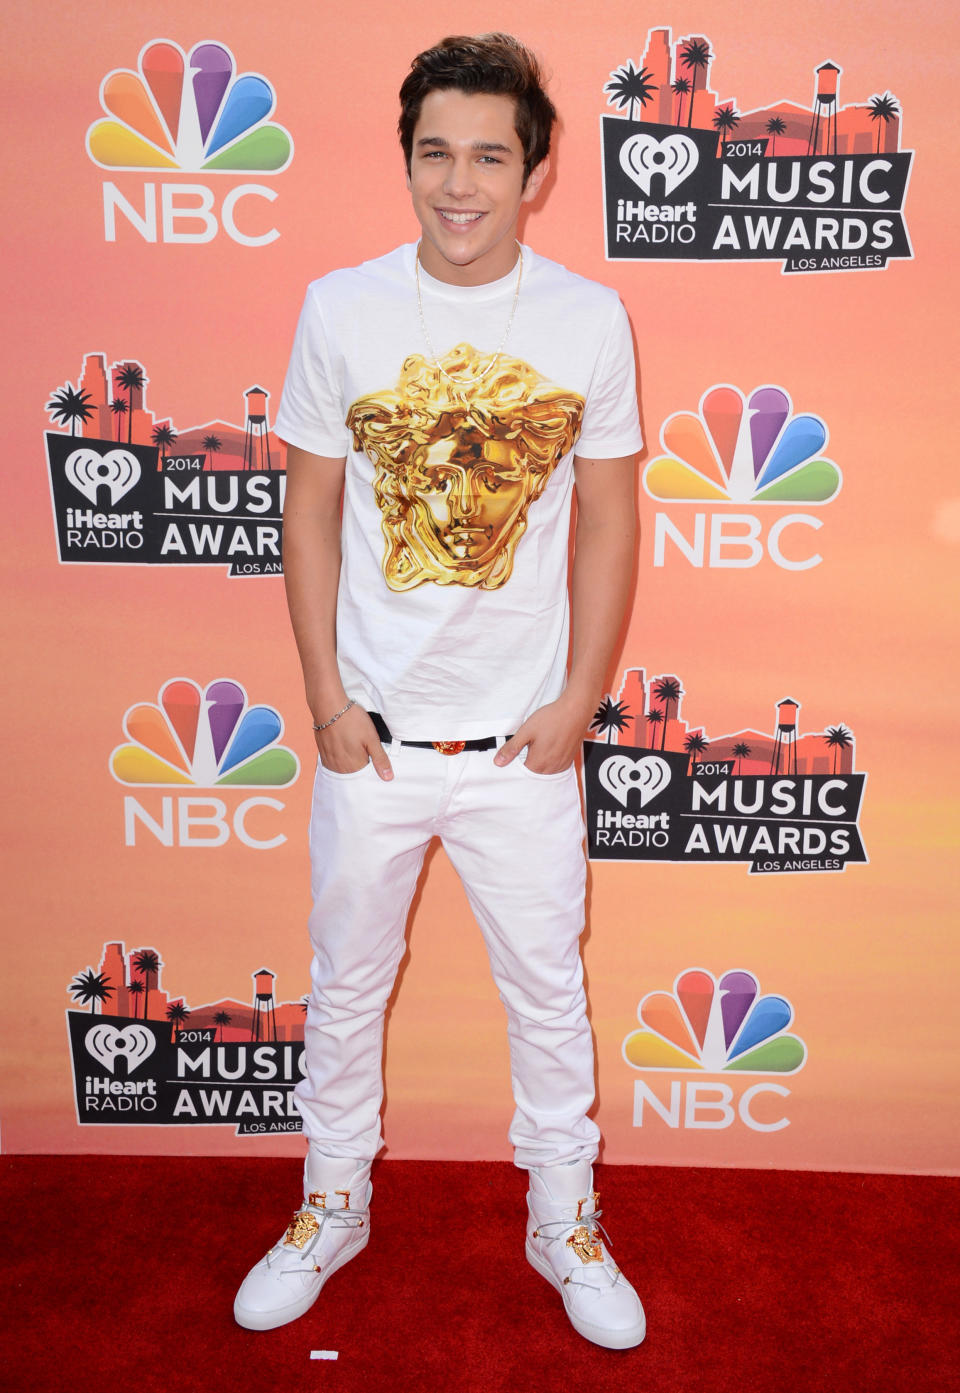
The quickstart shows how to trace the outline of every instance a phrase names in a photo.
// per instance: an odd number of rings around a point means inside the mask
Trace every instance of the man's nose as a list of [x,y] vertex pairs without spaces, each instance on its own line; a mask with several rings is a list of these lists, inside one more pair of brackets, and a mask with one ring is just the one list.
[[475,191],[476,184],[474,168],[470,157],[466,155],[454,155],[447,161],[445,178],[443,187],[446,194],[451,197],[461,199],[471,196]]

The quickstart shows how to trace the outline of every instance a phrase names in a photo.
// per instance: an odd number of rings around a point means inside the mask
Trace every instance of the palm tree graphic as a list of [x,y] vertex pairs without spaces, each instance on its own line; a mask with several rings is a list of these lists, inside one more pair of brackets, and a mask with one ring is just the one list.
[[784,120],[778,116],[774,116],[767,121],[765,129],[773,138],[771,145],[770,156],[775,155],[776,136],[785,134],[787,128]]
[[132,443],[132,417],[133,413],[132,400],[133,391],[141,389],[144,384],[143,370],[138,365],[133,363],[124,365],[119,374],[118,381],[120,386],[128,392],[128,444]]
[[691,84],[688,78],[680,76],[671,84],[671,89],[678,97],[676,117],[675,124],[679,127],[681,122],[682,98],[691,92]]
[[897,100],[889,91],[881,95],[875,95],[869,99],[868,103],[871,113],[871,119],[877,122],[877,154],[880,150],[881,132],[892,119],[900,115],[900,110]]
[[688,40],[681,49],[681,64],[692,71],[692,82],[688,105],[688,116],[687,127],[691,128],[698,70],[705,70],[711,61],[713,56],[710,51],[708,43],[702,40]]
[[[214,454],[219,453],[222,449],[222,442],[219,436],[212,433],[205,436],[202,441],[203,449],[209,454]],[[213,468],[212,464],[208,467]]]
[[833,772],[835,776],[838,771],[838,763],[841,752],[852,744],[852,733],[841,724],[834,727],[828,727],[823,737],[828,747],[834,750]]
[[83,1005],[90,1004],[92,1013],[96,1014],[96,1006],[97,1002],[103,1003],[113,993],[114,988],[108,984],[112,980],[102,973],[94,973],[92,968],[88,968],[85,972],[77,975],[68,989],[71,995]]
[[76,424],[78,420],[84,423],[95,413],[90,394],[82,390],[78,391],[68,383],[53,393],[45,408],[56,423],[63,425],[69,425],[71,436],[76,435]]
[[137,954],[133,961],[133,965],[136,971],[141,974],[145,982],[146,988],[144,1019],[148,1018],[149,994],[152,976],[153,980],[152,986],[156,986],[161,964],[157,953],[150,950],[143,950]]
[[223,1027],[227,1025],[232,1021],[232,1017],[230,1013],[224,1010],[220,1010],[215,1013],[213,1018],[215,1023],[220,1029],[220,1040],[223,1041]]
[[128,991],[134,996],[135,1014],[134,1018],[137,1019],[138,1015],[138,1002],[139,996],[144,994],[145,988],[143,981],[139,979],[135,979],[129,984]]
[[622,702],[615,702],[608,695],[600,704],[590,724],[590,729],[596,729],[600,734],[607,732],[607,743],[612,743],[612,733],[615,729],[619,733],[624,730],[630,718],[629,708]]
[[697,764],[699,755],[705,752],[709,747],[709,743],[705,738],[701,732],[693,732],[687,736],[684,742],[684,750],[692,756],[691,763],[691,767]]
[[679,681],[672,678],[662,678],[653,688],[654,695],[663,705],[664,711],[661,738],[661,752],[665,747],[665,738],[667,726],[670,716],[670,703],[678,703],[680,698],[683,693]]
[[121,397],[115,397],[111,404],[110,408],[112,412],[117,418],[117,441],[120,442],[120,433],[122,421],[122,417],[127,414],[128,408],[126,400]]
[[732,104],[716,109],[712,122],[719,135],[717,156],[722,155],[722,148],[725,135],[734,130],[741,120],[740,114],[736,111]]
[[744,742],[739,742],[733,745],[732,753],[737,759],[736,773],[739,774],[741,770],[741,763],[743,759],[749,757],[752,751],[750,745]]
[[191,1013],[189,1009],[181,1002],[173,1002],[168,1005],[166,1012],[167,1019],[171,1021],[174,1028],[173,1041],[175,1044],[179,1036],[181,1025],[187,1020]]
[[611,75],[611,81],[605,85],[604,91],[610,93],[608,103],[620,109],[629,108],[630,119],[635,119],[633,108],[636,103],[640,104],[641,110],[652,98],[653,94],[657,89],[657,85],[651,81],[653,74],[643,66],[638,72],[633,65],[631,60],[626,65],[614,71]]
[[177,437],[177,433],[168,422],[155,427],[151,436],[152,442],[160,448],[161,458],[161,470],[166,460],[166,448],[174,443]]
[[649,748],[656,749],[656,728],[664,722],[664,715],[663,710],[657,707],[651,709],[645,718],[649,724],[653,725],[654,729]]

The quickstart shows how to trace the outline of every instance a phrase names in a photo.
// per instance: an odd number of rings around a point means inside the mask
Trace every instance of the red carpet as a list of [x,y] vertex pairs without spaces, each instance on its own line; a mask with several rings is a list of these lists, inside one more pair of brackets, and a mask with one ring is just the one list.
[[[6,1241],[0,1386],[8,1390],[113,1390],[218,1393],[222,1390],[476,1390],[483,1393],[616,1390],[620,1393],[945,1393],[960,1389],[957,1181],[942,1178],[625,1167],[597,1168],[615,1254],[644,1297],[650,1331],[644,1345],[625,1353],[602,1350],[580,1339],[566,1323],[559,1298],[523,1259],[523,1176],[506,1164],[383,1162],[376,1169],[372,1238],[367,1250],[331,1280],[313,1311],[294,1325],[257,1335],[234,1326],[231,1310],[234,1291],[245,1271],[277,1237],[298,1198],[299,1165],[292,1161],[13,1156],[0,1159]],[[310,1350],[338,1351],[338,1360],[310,1360]]]

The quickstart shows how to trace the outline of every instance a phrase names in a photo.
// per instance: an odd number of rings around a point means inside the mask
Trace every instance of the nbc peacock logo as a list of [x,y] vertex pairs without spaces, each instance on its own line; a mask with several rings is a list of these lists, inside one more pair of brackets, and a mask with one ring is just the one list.
[[175,678],[162,685],[156,702],[131,705],[123,717],[123,730],[128,739],[110,755],[110,770],[117,781],[126,785],[154,787],[190,786],[205,788],[248,788],[281,787],[294,783],[299,773],[300,763],[295,753],[279,744],[284,722],[275,708],[265,705],[249,705],[243,686],[231,679],[218,679],[201,688],[193,679]]
[[[86,134],[86,151],[93,162],[106,171],[203,176],[277,175],[290,166],[294,143],[287,129],[272,119],[277,103],[274,87],[258,72],[238,72],[235,57],[225,43],[203,40],[187,51],[169,39],[152,39],[141,48],[136,68],[115,68],[102,79],[99,96],[104,116],[91,124]],[[117,242],[119,218],[147,243],[203,243],[212,241],[222,228],[233,241],[246,246],[265,246],[280,235],[276,228],[263,228],[263,209],[251,210],[252,201],[272,203],[278,197],[274,188],[246,181],[218,191],[201,182],[144,181],[142,191],[127,180],[122,187],[108,179],[102,184],[105,241]]]
[[693,968],[679,973],[672,992],[652,991],[642,998],[637,1013],[641,1028],[628,1034],[622,1044],[623,1059],[634,1069],[649,1076],[634,1078],[633,1127],[644,1128],[654,1118],[671,1129],[725,1130],[738,1123],[755,1133],[774,1134],[791,1125],[783,1110],[791,1090],[778,1080],[797,1073],[807,1061],[805,1041],[788,1031],[794,1016],[792,1004],[782,995],[761,994],[758,979],[750,970],[729,969],[718,978],[705,969]]
[[761,995],[757,978],[749,970],[728,970],[718,979],[703,969],[687,969],[678,975],[672,992],[652,991],[641,1000],[637,1014],[642,1029],[631,1032],[622,1043],[625,1062],[640,1070],[699,1071],[711,1073],[794,1074],[805,1064],[807,1051],[804,1041],[788,1031],[794,1015],[791,1003],[783,995]]
[[828,438],[827,426],[819,416],[809,413],[793,414],[791,398],[784,388],[773,384],[756,387],[747,398],[738,387],[725,384],[711,386],[702,396],[697,413],[679,411],[664,420],[660,438],[666,454],[649,462],[642,478],[647,493],[656,500],[676,502],[715,502],[822,505],[834,499],[841,488],[841,474],[836,464],[821,455]]
[[[655,515],[653,565],[666,566],[668,557],[681,557],[694,567],[753,568],[767,558],[784,570],[804,571],[822,563],[823,556],[810,550],[809,533],[823,527],[823,519],[805,509],[830,503],[842,489],[841,469],[824,454],[829,432],[822,417],[809,411],[795,412],[787,389],[769,382],[746,393],[733,384],[711,385],[702,395],[697,411],[680,410],[665,418],[659,437],[664,453],[650,461],[642,474],[645,493],[662,504],[698,504],[703,511],[677,518],[663,511]],[[792,509],[771,520],[749,511],[733,511],[728,505],[750,510],[760,505]]]
[[198,42],[187,55],[179,45],[168,40],[151,40],[141,50],[136,71],[120,68],[109,72],[100,86],[100,101],[107,118],[94,122],[87,132],[86,145],[91,159],[102,168],[151,171],[279,173],[289,165],[293,151],[292,139],[284,127],[268,120],[276,108],[276,97],[270,82],[257,72],[237,74],[234,56],[226,46],[217,42]]

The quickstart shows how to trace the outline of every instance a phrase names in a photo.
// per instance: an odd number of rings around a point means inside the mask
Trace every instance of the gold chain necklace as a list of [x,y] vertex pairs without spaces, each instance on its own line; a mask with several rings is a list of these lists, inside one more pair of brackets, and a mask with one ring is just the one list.
[[[438,373],[444,377],[456,387],[462,388],[465,384],[447,372],[442,366],[429,334],[424,313],[420,276],[420,249],[418,244],[415,257],[415,275],[419,318],[424,338],[429,352],[432,357],[432,364]],[[472,380],[471,384],[482,381],[496,365],[506,345],[518,306],[524,265],[522,245],[517,241],[518,257],[518,271],[512,307],[501,341],[487,368]]]

